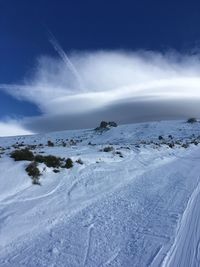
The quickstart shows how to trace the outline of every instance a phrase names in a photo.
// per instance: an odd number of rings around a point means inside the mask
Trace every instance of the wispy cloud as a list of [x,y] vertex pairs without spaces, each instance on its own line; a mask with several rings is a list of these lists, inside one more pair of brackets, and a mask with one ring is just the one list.
[[182,55],[174,52],[170,52],[163,54],[154,52],[140,51],[136,52],[114,51],[81,52],[71,53],[68,57],[54,38],[52,37],[51,41],[61,58],[55,58],[44,56],[39,58],[36,70],[30,78],[25,77],[22,84],[11,85],[1,84],[0,88],[17,98],[30,101],[36,104],[45,116],[78,116],[83,113],[94,113],[100,110],[105,110],[114,105],[119,105],[127,101],[158,101],[180,99],[192,100],[191,99],[200,100],[200,64],[199,55]]

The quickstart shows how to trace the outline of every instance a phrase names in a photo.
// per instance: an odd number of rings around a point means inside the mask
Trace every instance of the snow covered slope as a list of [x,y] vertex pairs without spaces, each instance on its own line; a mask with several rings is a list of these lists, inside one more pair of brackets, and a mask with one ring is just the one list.
[[[104,132],[89,130],[68,131],[31,136],[0,138],[0,266],[67,266],[71,267],[82,266],[139,266],[200,266],[200,217],[198,206],[200,199],[200,123],[189,124],[182,121],[167,121],[119,126]],[[25,171],[28,161],[20,161],[16,162],[10,158],[10,153],[17,147],[22,148],[28,146],[34,154],[58,156],[62,158],[71,158],[74,163],[73,169],[60,168],[56,174],[54,168],[47,167],[42,163],[38,165],[42,174],[40,178],[41,186],[33,185],[30,178]],[[104,152],[104,147],[111,147],[110,152]],[[46,146],[49,139],[55,146]],[[76,162],[80,158],[83,164]]]

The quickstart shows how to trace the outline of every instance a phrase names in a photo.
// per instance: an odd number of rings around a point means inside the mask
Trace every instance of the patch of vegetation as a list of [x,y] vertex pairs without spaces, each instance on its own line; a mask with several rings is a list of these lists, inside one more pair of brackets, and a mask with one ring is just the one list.
[[0,147],[0,155],[3,155],[5,153],[5,149],[2,147]]
[[[140,148],[140,146],[141,145],[137,144],[136,143],[135,148]],[[145,143],[143,142],[143,144],[147,144]]]
[[172,148],[176,145],[174,143],[170,143],[167,145],[171,148]]
[[111,146],[108,146],[103,148],[103,152],[110,152],[114,150],[115,149]]
[[96,146],[97,145],[90,142],[88,142],[88,145],[92,146]]
[[37,164],[34,160],[33,162],[32,162],[27,166],[25,170],[26,170],[27,174],[32,178],[32,183],[34,184],[41,185],[39,180],[39,176],[42,174],[40,174],[40,170],[38,169]]
[[69,169],[73,167],[73,162],[71,158],[68,158],[67,157],[66,162],[64,166],[65,168]]
[[58,169],[54,169],[53,172],[55,173],[59,173],[61,171]]
[[121,152],[122,151],[116,151],[116,154],[120,156],[119,157],[123,158],[123,156]]
[[195,118],[189,118],[187,121],[187,123],[196,123],[197,121],[197,119]]
[[49,147],[53,147],[54,145],[54,143],[52,141],[48,140],[47,144]]
[[69,141],[69,145],[73,146],[76,145],[77,145],[77,141],[72,139]]
[[44,156],[38,154],[38,155],[35,156],[35,161],[39,163],[44,163]]
[[14,159],[16,161],[23,161],[21,160],[33,161],[34,159],[34,155],[32,151],[31,151],[27,148],[23,149],[13,150],[15,151],[11,152],[10,157]]
[[62,145],[64,147],[66,147],[66,144],[63,140]]
[[189,146],[189,144],[187,143],[183,144],[182,145],[183,148],[188,148]]
[[193,144],[197,146],[199,143],[196,139],[195,141],[194,139]]
[[40,155],[36,155],[35,157],[35,161],[39,163],[44,163],[47,167],[51,167],[56,168],[61,167],[62,163],[61,158],[51,155],[44,156]]
[[76,160],[76,164],[77,163],[81,165],[83,165],[83,161],[79,158],[80,159]]

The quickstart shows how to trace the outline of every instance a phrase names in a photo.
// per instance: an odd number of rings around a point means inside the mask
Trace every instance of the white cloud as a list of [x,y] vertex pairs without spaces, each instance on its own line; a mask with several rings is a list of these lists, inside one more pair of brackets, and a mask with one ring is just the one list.
[[97,110],[106,108],[116,103],[122,103],[127,99],[131,100],[138,99],[148,101],[148,100],[185,99],[200,99],[200,64],[199,55],[183,55],[171,52],[163,54],[154,52],[147,52],[141,51],[137,52],[111,51],[105,51],[73,53],[67,58],[62,49],[60,53],[61,59],[44,56],[39,58],[36,69],[32,73],[32,77],[25,77],[22,85],[0,85],[0,88],[17,98],[30,101],[34,103],[39,107],[43,114],[49,116],[69,114],[79,114],[83,112],[92,112]]
[[25,79],[23,85],[1,85],[2,88],[16,97],[36,103],[45,114],[55,114],[74,113],[91,110],[108,105],[114,101],[120,101],[127,98],[142,97],[158,97],[162,98],[169,97],[200,97],[200,80],[199,76],[200,70],[200,62],[198,56],[187,56],[175,54],[164,54],[149,52],[94,52],[92,53],[83,53],[73,54],[69,57],[83,81],[83,88],[80,88],[79,82],[71,71],[66,62],[48,57],[41,57],[38,62],[37,69],[31,78]]
[[25,135],[33,134],[32,132],[24,129],[23,126],[22,127],[18,121],[6,121],[4,122],[0,122],[0,137],[7,136]]

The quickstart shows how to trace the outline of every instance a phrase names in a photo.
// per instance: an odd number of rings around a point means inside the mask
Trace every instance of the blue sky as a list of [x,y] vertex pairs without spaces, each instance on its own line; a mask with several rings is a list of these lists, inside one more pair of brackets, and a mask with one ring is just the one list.
[[[0,92],[0,122],[4,128],[10,121],[21,124],[31,132],[46,131],[42,128],[30,126],[30,120],[35,126],[37,119],[43,119],[47,126],[46,132],[57,116],[57,110],[60,105],[56,106],[54,102],[64,102],[63,107],[58,114],[70,122],[69,114],[74,114],[76,109],[74,105],[65,110],[65,100],[69,107],[69,102],[77,104],[70,98],[72,94],[79,92],[79,102],[81,107],[79,112],[92,112],[94,107],[97,107],[96,113],[100,114],[113,105],[118,105],[122,97],[120,96],[105,103],[89,96],[91,109],[85,110],[84,106],[86,94],[95,92],[100,90],[95,82],[90,80],[83,70],[83,66],[89,71],[95,67],[100,73],[95,72],[94,77],[102,75],[102,79],[98,80],[101,90],[105,90],[108,73],[112,73],[114,68],[112,62],[119,66],[123,62],[129,66],[130,76],[126,76],[126,71],[117,68],[114,73],[124,73],[120,81],[109,77],[108,82],[110,86],[106,92],[115,86],[127,86],[126,82],[131,76],[131,69],[135,74],[135,70],[131,62],[127,62],[128,57],[132,58],[132,62],[138,63],[139,56],[139,73],[136,79],[143,73],[150,74],[145,72],[149,65],[149,60],[153,61],[154,68],[159,69],[160,64],[166,64],[168,73],[170,77],[170,66],[177,71],[175,80],[185,76],[185,70],[190,73],[189,78],[198,76],[199,66],[198,62],[200,37],[200,1],[167,1],[101,0],[97,1],[87,0],[48,1],[36,0],[0,0],[0,84],[7,85],[14,85],[14,88],[3,88]],[[84,76],[85,89],[81,96],[76,81],[71,81],[77,78],[66,67],[66,81],[64,78],[65,74],[60,72],[67,66],[49,41],[49,31],[53,33],[64,51],[66,52],[76,69],[81,72],[80,76]],[[103,62],[107,62],[108,69],[102,72]],[[136,86],[130,78],[130,88]],[[34,94],[41,94],[42,102],[38,98]],[[165,74],[155,74],[160,79]],[[198,90],[198,80],[193,87]],[[90,66],[90,58],[92,58],[94,66]],[[157,62],[153,59],[151,52],[157,58]],[[51,107],[43,103],[52,102]],[[25,92],[19,86],[26,86]],[[99,114],[94,120],[101,119]],[[182,83],[178,80],[178,87]],[[50,88],[52,83],[55,89]],[[51,118],[52,122],[46,123]],[[137,51],[143,51],[142,55]],[[195,66],[190,70],[191,65]],[[144,56],[144,52],[149,54]],[[59,125],[58,129],[63,129]]]

